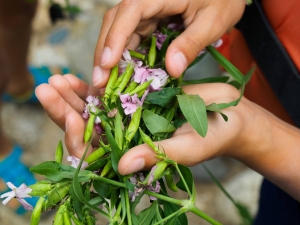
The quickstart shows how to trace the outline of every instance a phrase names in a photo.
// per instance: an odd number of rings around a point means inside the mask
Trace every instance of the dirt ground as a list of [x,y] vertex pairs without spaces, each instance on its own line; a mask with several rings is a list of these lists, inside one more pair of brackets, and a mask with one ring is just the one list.
[[[87,82],[91,82],[93,54],[103,16],[105,12],[116,1],[93,0],[70,1],[77,4],[82,11],[80,15],[76,17],[72,21],[68,20],[61,21],[53,25],[50,21],[48,15],[48,0],[40,0],[38,11],[33,24],[33,34],[31,43],[29,60],[30,64],[37,66],[46,65],[54,69],[61,66],[66,66],[77,72],[81,73],[83,77]],[[6,131],[13,140],[23,146],[26,151],[23,159],[28,165],[32,166],[44,161],[54,158],[54,151],[59,140],[63,140],[63,133],[46,115],[41,106],[36,106],[5,104],[1,114],[4,127]],[[207,165],[220,180],[229,193],[238,201],[246,205],[254,216],[257,209],[258,192],[261,180],[261,176],[237,162],[230,159],[223,158],[207,162]],[[239,219],[235,210],[232,204],[209,178],[200,165],[192,169],[197,181],[196,185],[197,193],[197,206],[207,214],[224,224],[235,225],[239,224]],[[0,204],[0,225],[12,225],[29,224],[30,214],[21,217],[16,215],[7,208]],[[191,225],[204,225],[208,223],[191,214],[187,216]],[[42,218],[41,225],[47,225],[52,224],[53,215],[47,214]],[[205,63],[207,67],[205,73],[215,70],[211,65],[210,59]],[[97,225],[106,224],[100,218]],[[176,197],[184,197],[179,193]]]

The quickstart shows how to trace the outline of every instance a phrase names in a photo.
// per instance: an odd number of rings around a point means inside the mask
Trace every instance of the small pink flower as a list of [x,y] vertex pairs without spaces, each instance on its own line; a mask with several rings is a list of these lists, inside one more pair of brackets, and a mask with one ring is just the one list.
[[[71,162],[71,166],[75,168],[77,168],[79,165],[80,161],[81,160],[76,157],[72,155],[67,157],[67,161]],[[88,165],[88,163],[84,161],[83,162],[81,166],[81,169],[83,169],[87,167]]]
[[157,32],[153,34],[157,39],[156,44],[157,47],[160,51],[162,46],[162,45],[166,39],[167,37],[167,35],[165,34],[159,33],[161,32]]
[[122,70],[122,74],[124,72],[128,64],[129,64],[134,68],[136,69],[137,68],[142,66],[142,61],[136,61],[132,59],[128,50],[126,48],[123,53],[123,56],[125,60],[120,59],[119,66]]
[[148,67],[140,67],[138,68],[135,69],[134,77],[133,75],[134,82],[141,84],[142,84],[147,81],[147,77],[149,76],[149,72],[147,68]]
[[16,198],[22,205],[26,210],[33,210],[33,207],[23,199],[26,198],[31,198],[31,196],[27,194],[31,193],[32,189],[27,187],[24,183],[19,186],[18,188],[14,186],[11,182],[7,182],[8,187],[13,191],[11,191],[1,195],[0,198],[7,198],[2,202],[5,206],[12,198]]
[[146,90],[140,101],[137,94],[135,94],[132,96],[131,96],[128,94],[126,94],[120,95],[121,104],[125,114],[128,115],[130,114],[131,115],[136,111],[138,107],[141,107],[145,99],[147,94],[148,94],[148,91]]
[[[90,95],[86,98],[87,104],[85,104],[85,107],[83,111],[82,116],[84,119],[88,119],[90,115],[90,113],[94,113],[96,112],[98,107],[100,106],[100,102],[99,98],[98,98],[94,96]],[[97,116],[95,120],[95,124],[100,124],[101,122],[101,121],[100,117]]]
[[148,82],[149,80],[153,80],[150,85],[150,86],[153,92],[154,91],[158,90],[165,85],[167,81],[169,76],[164,70],[160,69],[148,69],[149,73],[149,76],[147,78]]

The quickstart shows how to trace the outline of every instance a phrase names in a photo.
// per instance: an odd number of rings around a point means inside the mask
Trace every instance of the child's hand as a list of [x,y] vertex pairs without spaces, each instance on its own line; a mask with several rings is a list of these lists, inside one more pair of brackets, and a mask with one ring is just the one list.
[[[63,76],[59,75],[53,75],[49,80],[49,84],[42,84],[36,88],[36,95],[49,116],[65,133],[65,143],[70,155],[73,155],[80,159],[86,147],[88,145],[84,143],[83,138],[85,126],[85,121],[82,116],[82,113],[85,106],[85,98],[89,95],[99,96],[100,92],[99,89],[94,88],[73,75],[68,74]],[[99,144],[99,136],[94,136],[95,141],[91,144],[97,148]],[[94,149],[90,146],[89,153]]]
[[176,15],[181,15],[186,30],[169,46],[166,56],[166,67],[169,74],[174,77],[179,77],[181,74],[200,52],[204,48],[218,39],[241,18],[245,5],[245,0],[171,0],[156,0],[123,0],[117,5],[105,14],[97,46],[95,51],[94,64],[95,68],[93,76],[93,84],[97,87],[104,87],[107,82],[109,75],[109,69],[117,64],[125,47],[130,48],[136,48],[141,37],[145,37],[155,30],[158,23],[163,20],[169,20],[170,24],[174,21],[169,17]]

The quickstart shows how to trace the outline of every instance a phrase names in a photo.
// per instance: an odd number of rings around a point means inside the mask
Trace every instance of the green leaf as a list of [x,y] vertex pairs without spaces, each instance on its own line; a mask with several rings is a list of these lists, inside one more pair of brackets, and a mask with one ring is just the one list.
[[114,170],[118,175],[118,165],[119,161],[123,155],[122,152],[116,142],[112,134],[110,129],[106,126],[105,133],[106,131],[106,137],[108,142],[111,147],[111,156],[112,166]]
[[148,94],[146,97],[145,102],[151,103],[157,105],[159,105],[163,107],[169,108],[173,107],[174,104],[176,100],[176,95],[180,94],[181,92],[181,88],[166,87],[168,88],[163,88],[163,89],[157,92],[153,92]]
[[151,206],[147,208],[140,212],[138,216],[137,215],[139,222],[139,224],[147,225],[151,225],[151,223],[153,219],[156,215],[156,213],[157,201],[153,201],[155,202],[152,202]]
[[184,85],[196,84],[209,83],[226,83],[229,79],[229,77],[227,76],[220,76],[218,77],[211,77],[205,78],[198,80],[186,80],[181,83]]
[[[193,176],[189,168],[180,164],[178,164],[178,167],[188,187],[190,193],[194,192],[193,191]],[[186,188],[182,179],[180,177],[180,179],[176,184],[177,187],[182,190],[186,192],[189,192],[186,189]]]
[[163,117],[156,114],[149,110],[144,110],[142,116],[143,119],[145,124],[148,129],[153,135],[160,136],[164,136],[165,133],[170,133],[174,131],[175,131],[175,127],[166,119]]
[[103,167],[107,162],[109,159],[109,157],[103,157],[105,158],[101,158],[97,160],[93,163],[89,165],[89,166],[85,168],[85,170],[94,171],[96,171]]
[[[76,169],[70,166],[56,162],[57,161],[47,161],[32,167],[30,169],[31,172],[46,176],[49,179],[55,182],[62,181],[60,180],[67,179],[73,179],[74,175],[75,175]],[[90,180],[90,177],[94,174],[90,171],[84,170],[80,170],[78,177],[79,182],[85,182]]]
[[113,188],[107,183],[103,182],[104,181],[94,180],[93,182],[93,186],[96,192],[101,196],[107,198],[109,197]]
[[242,85],[245,82],[243,74],[230,62],[220,53],[213,47],[211,46],[207,46],[206,48],[208,52],[212,55],[221,66],[224,67],[224,68],[237,82]]
[[115,205],[119,197],[119,189],[113,189],[111,193],[110,201],[111,207],[111,211],[115,206]]
[[211,105],[206,106],[206,110],[208,111],[220,113],[223,118],[226,122],[228,121],[228,117],[223,113],[222,113],[220,108],[219,108],[218,104],[214,103],[209,104]]
[[227,83],[231,85],[234,87],[239,90],[241,86],[242,85],[238,83],[240,82],[238,82],[234,80]]
[[[163,200],[164,216],[166,217],[176,212],[180,209],[180,206],[176,205],[175,204],[164,201]],[[186,214],[182,214],[174,217],[172,217],[176,219],[171,219],[172,223],[167,223],[170,224],[182,225],[186,225],[188,224],[188,220],[187,219]]]
[[[138,224],[138,225],[140,224],[137,216],[135,213],[135,209],[138,204],[140,201],[140,200],[144,194],[142,193],[134,199],[136,200],[130,204],[131,213],[131,217],[132,217],[133,224]],[[125,202],[125,198],[124,196],[124,200]],[[126,210],[123,211],[126,212]],[[122,197],[121,200],[123,199]]]
[[204,53],[197,57],[196,56],[195,60],[187,67],[190,68],[199,62],[206,56],[207,52]]
[[189,95],[183,94],[185,95],[177,95],[178,100],[180,108],[183,114],[192,127],[197,131],[197,133],[203,137],[205,137],[207,133],[208,127],[208,122],[207,118],[205,102],[198,96],[200,95]]
[[245,75],[244,77],[246,85],[248,82],[249,82],[256,68],[256,66],[255,66],[249,70]]

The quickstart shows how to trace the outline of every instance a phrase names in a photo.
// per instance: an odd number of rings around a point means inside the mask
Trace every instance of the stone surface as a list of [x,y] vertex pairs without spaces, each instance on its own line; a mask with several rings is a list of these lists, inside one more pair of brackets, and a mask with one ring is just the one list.
[[[53,69],[65,66],[72,68],[72,71],[81,73],[86,81],[90,83],[92,71],[93,55],[101,24],[103,15],[108,8],[119,0],[99,0],[95,1],[85,0],[71,2],[80,2],[79,5],[82,9],[82,13],[72,21],[61,21],[52,26],[47,15],[48,0],[40,0],[39,9],[34,24],[33,35],[30,50],[30,64],[35,65],[46,65]],[[29,106],[25,105],[19,106],[12,104],[5,104],[1,114],[6,133],[8,133],[12,140],[22,145],[26,151],[24,155],[23,160],[30,166],[35,165],[41,162],[54,158],[54,151],[59,140],[63,140],[64,136],[63,132],[47,117],[41,106]],[[257,208],[257,200],[259,184],[261,177],[241,164],[234,161],[222,158],[213,160],[207,163],[208,166],[212,171],[221,181],[228,191],[238,200],[248,206],[254,215]],[[196,180],[197,200],[196,205],[207,214],[225,224],[235,225],[239,224],[238,217],[231,203],[227,200],[219,189],[211,180],[201,166],[193,167],[193,172]],[[0,204],[0,225],[12,225],[29,224],[30,214],[23,217],[17,216],[8,208]],[[190,71],[191,76],[204,77],[217,75],[220,72],[217,65],[209,59],[205,59],[204,64],[200,65],[198,69]],[[192,214],[187,214],[191,225],[206,225],[208,223],[197,217]],[[40,224],[44,225],[48,225],[52,224],[53,214],[49,213],[44,215]],[[145,196],[139,209],[140,210],[148,204],[149,200]],[[180,192],[173,195],[178,198],[186,197]],[[99,225],[105,224],[104,219],[100,219],[96,222]],[[59,32],[64,32],[65,36],[58,37]],[[60,41],[51,41],[53,38]]]

